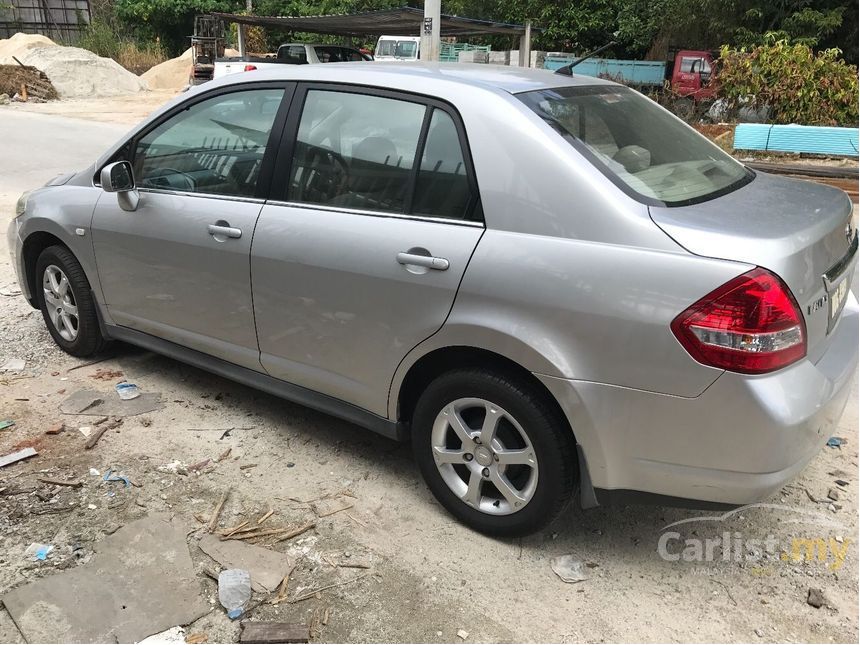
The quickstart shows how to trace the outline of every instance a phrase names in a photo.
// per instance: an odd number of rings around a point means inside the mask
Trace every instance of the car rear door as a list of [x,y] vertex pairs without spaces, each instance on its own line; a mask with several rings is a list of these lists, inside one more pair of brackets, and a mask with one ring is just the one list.
[[413,347],[441,328],[451,308],[463,273],[483,232],[477,187],[463,127],[454,108],[435,100],[368,88],[299,84],[273,176],[273,191],[283,188],[262,210],[253,243],[251,265],[255,314],[263,367],[273,376],[321,392],[385,416],[390,382],[399,362]]
[[115,193],[102,193],[93,213],[92,236],[104,301],[115,324],[144,332],[252,369],[261,370],[253,314],[250,277],[250,248],[258,216],[263,204],[294,84],[236,85],[183,104],[135,137],[117,157],[131,160],[140,197],[137,209],[131,212],[121,209]]

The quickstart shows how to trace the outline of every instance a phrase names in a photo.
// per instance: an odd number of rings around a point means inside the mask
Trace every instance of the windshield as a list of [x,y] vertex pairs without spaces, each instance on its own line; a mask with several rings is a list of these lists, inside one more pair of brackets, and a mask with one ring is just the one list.
[[395,56],[401,58],[412,58],[416,56],[417,44],[412,41],[398,41],[395,53]]
[[590,87],[569,87],[534,91],[518,94],[519,98],[581,152],[600,170],[627,193],[641,201],[655,205],[683,205],[707,200],[740,187],[752,178],[752,173],[719,148],[658,106],[655,102],[626,87],[614,86],[594,86]]

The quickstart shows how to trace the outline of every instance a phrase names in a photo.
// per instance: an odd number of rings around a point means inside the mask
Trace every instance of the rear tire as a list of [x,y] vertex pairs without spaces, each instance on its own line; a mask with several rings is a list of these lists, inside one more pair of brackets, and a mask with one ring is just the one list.
[[48,330],[57,345],[66,352],[77,357],[89,357],[103,350],[107,343],[101,332],[95,303],[88,280],[79,262],[66,247],[55,245],[43,250],[37,260],[35,270],[35,295]]
[[523,536],[540,530],[557,517],[570,501],[577,477],[577,463],[573,437],[560,412],[546,399],[546,394],[526,380],[515,375],[481,369],[463,369],[445,373],[432,381],[418,400],[412,419],[412,440],[414,455],[424,478],[434,496],[456,518],[477,531],[494,536]]

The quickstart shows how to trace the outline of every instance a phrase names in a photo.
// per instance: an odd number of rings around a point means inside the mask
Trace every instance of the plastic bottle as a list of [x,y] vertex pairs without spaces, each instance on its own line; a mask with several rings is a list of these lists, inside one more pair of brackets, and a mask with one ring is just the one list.
[[229,569],[220,572],[218,580],[218,589],[219,601],[226,610],[229,618],[234,620],[242,615],[245,605],[251,597],[251,577],[249,571],[238,569]]

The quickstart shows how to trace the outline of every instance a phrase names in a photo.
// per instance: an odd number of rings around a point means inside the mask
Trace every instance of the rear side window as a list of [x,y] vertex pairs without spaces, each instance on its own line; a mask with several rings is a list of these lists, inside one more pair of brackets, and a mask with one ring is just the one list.
[[454,121],[448,113],[434,108],[417,178],[412,211],[417,214],[464,219],[467,215],[472,196],[470,189],[462,147]]
[[306,50],[304,46],[283,46],[279,48],[277,57],[280,62],[288,64],[306,64],[308,63]]
[[311,89],[307,94],[299,127],[288,192],[289,200],[330,206],[399,213],[403,212],[426,109],[422,104],[377,96]]
[[136,181],[139,187],[228,196],[250,197],[255,194],[263,158],[276,114],[284,94],[284,89],[257,89],[219,95],[192,105],[156,127],[137,142],[134,152],[134,171]]

